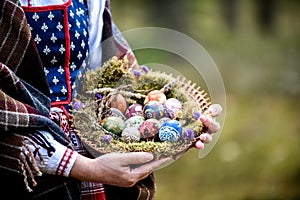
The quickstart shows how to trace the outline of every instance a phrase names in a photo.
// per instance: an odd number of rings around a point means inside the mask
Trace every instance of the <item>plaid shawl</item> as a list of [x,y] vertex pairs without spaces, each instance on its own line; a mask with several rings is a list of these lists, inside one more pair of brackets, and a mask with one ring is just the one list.
[[[49,88],[43,70],[41,62],[22,8],[13,2],[17,0],[5,0],[0,2],[0,168],[21,174],[24,178],[24,182],[28,191],[32,191],[31,186],[36,186],[35,175],[42,175],[34,160],[33,154],[39,152],[31,152],[24,143],[25,139],[33,144],[37,143],[47,149],[50,153],[56,150],[45,140],[40,132],[42,130],[50,132],[56,140],[65,145],[72,148],[70,141],[65,138],[65,134],[57,124],[49,119],[50,100],[49,97]],[[133,65],[137,64],[136,58],[126,42],[113,22],[110,11],[110,4],[107,0],[103,16],[104,21],[103,34],[103,62],[113,56],[122,57],[126,55]],[[155,181],[152,173],[150,176],[130,188],[124,188],[107,185],[105,186],[106,199],[136,199],[140,200],[147,199],[153,199],[155,190]]]
[[48,97],[49,93],[49,89],[35,45],[31,37],[31,33],[22,9],[12,2],[6,0],[0,2],[0,93],[0,168],[16,172],[23,175],[25,184],[28,191],[32,191],[27,178],[31,178],[30,182],[34,187],[36,183],[34,175],[42,175],[34,160],[33,154],[24,143],[24,139],[30,141],[33,145],[37,143],[41,145],[51,153],[56,150],[43,138],[43,136],[39,131],[44,130],[49,132],[61,143],[71,147],[71,143],[65,138],[63,132],[58,125],[49,119],[50,100]]

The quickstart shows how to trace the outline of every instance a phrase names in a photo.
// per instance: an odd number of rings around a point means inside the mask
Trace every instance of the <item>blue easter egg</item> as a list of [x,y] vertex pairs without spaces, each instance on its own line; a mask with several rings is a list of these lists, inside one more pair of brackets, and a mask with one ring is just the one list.
[[166,142],[176,142],[180,137],[182,133],[182,126],[180,122],[176,120],[170,120],[163,123],[159,130],[159,137],[161,141]]
[[155,119],[159,119],[164,116],[164,109],[161,103],[157,101],[150,101],[144,106],[143,110],[144,116],[147,119],[153,118]]

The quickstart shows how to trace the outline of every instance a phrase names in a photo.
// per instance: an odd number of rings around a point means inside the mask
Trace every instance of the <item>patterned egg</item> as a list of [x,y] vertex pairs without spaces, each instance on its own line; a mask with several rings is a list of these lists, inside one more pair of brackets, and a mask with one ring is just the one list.
[[134,127],[126,127],[123,131],[121,135],[123,140],[126,142],[138,142],[140,139],[140,134],[139,130]]
[[154,139],[156,135],[157,135],[160,128],[161,123],[156,119],[148,119],[142,123],[140,127],[140,130],[141,138],[148,140],[150,139]]
[[164,109],[162,105],[162,104],[157,101],[150,101],[144,106],[143,110],[144,116],[147,120],[148,119],[152,118],[159,119],[164,116]]
[[126,126],[129,127],[135,127],[133,128],[139,129],[141,124],[145,121],[145,118],[142,116],[134,116],[130,118],[125,121]]
[[118,109],[114,108],[110,108],[105,116],[108,117],[109,116],[113,116],[118,117],[124,120],[126,120],[126,118],[122,112]]
[[172,120],[168,117],[161,117],[163,118],[159,119],[160,123],[162,124],[167,121]]
[[123,130],[124,130],[126,126],[125,122],[121,118],[113,116],[112,116],[104,118],[101,122],[101,126],[102,125],[104,129],[117,135],[120,135]]
[[182,126],[179,121],[175,120],[170,120],[165,122],[164,122],[159,130],[159,139],[164,142],[176,142],[180,137],[182,133]]
[[166,116],[172,119],[176,119],[174,118],[179,117],[182,109],[182,105],[180,101],[174,98],[170,98],[168,99],[167,99],[164,105],[162,106],[164,106],[165,114]]
[[157,90],[152,90],[154,91],[149,92],[146,97],[144,101],[144,105],[148,103],[150,101],[157,101],[161,103],[162,104],[164,104],[165,103],[167,98],[166,98],[165,94],[161,91]]
[[133,104],[128,107],[125,114],[127,118],[128,118],[139,115],[139,116],[143,116],[143,106],[140,104],[136,104],[138,103],[134,104]]
[[118,94],[112,94],[108,97],[107,104],[108,107],[115,108],[119,110],[123,113],[125,113],[127,109],[128,106],[126,100],[122,95],[117,93]]

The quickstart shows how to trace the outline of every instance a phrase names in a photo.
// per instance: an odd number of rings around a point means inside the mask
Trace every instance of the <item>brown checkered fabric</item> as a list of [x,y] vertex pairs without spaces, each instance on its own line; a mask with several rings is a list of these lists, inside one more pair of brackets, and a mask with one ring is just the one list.
[[24,144],[24,139],[35,145],[37,142],[50,152],[55,150],[51,145],[41,139],[42,134],[39,132],[42,130],[50,132],[58,141],[67,146],[72,147],[70,141],[66,139],[64,134],[60,127],[49,118],[50,100],[48,97],[49,90],[38,54],[30,33],[22,8],[9,1],[5,0],[0,2],[0,84],[0,168],[23,176],[24,183],[28,191],[32,191],[32,186],[36,186],[35,176],[41,173],[35,162],[34,154],[39,152],[31,152],[29,148]]

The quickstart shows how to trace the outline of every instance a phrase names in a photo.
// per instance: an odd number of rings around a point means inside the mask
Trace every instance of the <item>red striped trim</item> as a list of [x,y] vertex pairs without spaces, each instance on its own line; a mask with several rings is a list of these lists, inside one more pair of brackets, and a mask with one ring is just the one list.
[[42,6],[31,6],[31,4],[28,4],[28,6],[22,6],[23,10],[27,12],[39,12],[46,11],[57,10],[61,10],[66,8],[71,5],[72,0],[67,0],[69,1],[65,3],[60,5],[56,5]]
[[[62,101],[57,101],[51,102],[51,107],[56,107],[63,106],[69,104],[71,103],[69,102],[71,102],[69,98],[69,94],[68,95],[67,99],[68,98],[69,99]],[[71,94],[71,92],[70,93],[69,91],[67,92]]]
[[69,149],[66,149],[66,150],[57,168],[56,173],[56,174],[60,175],[64,175],[65,171],[69,164],[73,154],[73,151]]
[[65,46],[66,50],[64,66],[65,72],[65,76],[67,84],[67,89],[68,93],[67,100],[63,101],[59,101],[51,102],[51,106],[58,106],[63,105],[70,104],[71,100],[71,95],[72,91],[71,84],[70,65],[69,67],[70,55],[70,33],[68,25],[68,7],[67,7],[63,10],[64,14],[64,26],[65,42]]
[[69,22],[68,15],[68,8],[65,8],[64,11],[64,20],[65,42],[66,50],[65,61],[64,66],[66,74],[67,87],[68,95],[67,99],[68,103],[70,103],[71,97],[71,83],[70,66],[70,56],[71,52],[70,47],[70,33],[68,25],[69,25],[68,20]]
[[81,185],[81,199],[84,200],[96,199],[99,200],[105,200],[106,198],[105,194],[105,190],[102,184],[101,183],[89,182],[82,182]]
[[[61,106],[59,106],[63,111],[66,116],[67,116],[68,120],[70,119],[70,115],[66,108],[64,106],[65,104]],[[69,103],[70,103],[70,102],[69,101]]]
[[106,197],[104,191],[100,193],[92,193],[84,195],[81,195],[81,200],[88,200],[92,199],[99,200],[106,200]]

